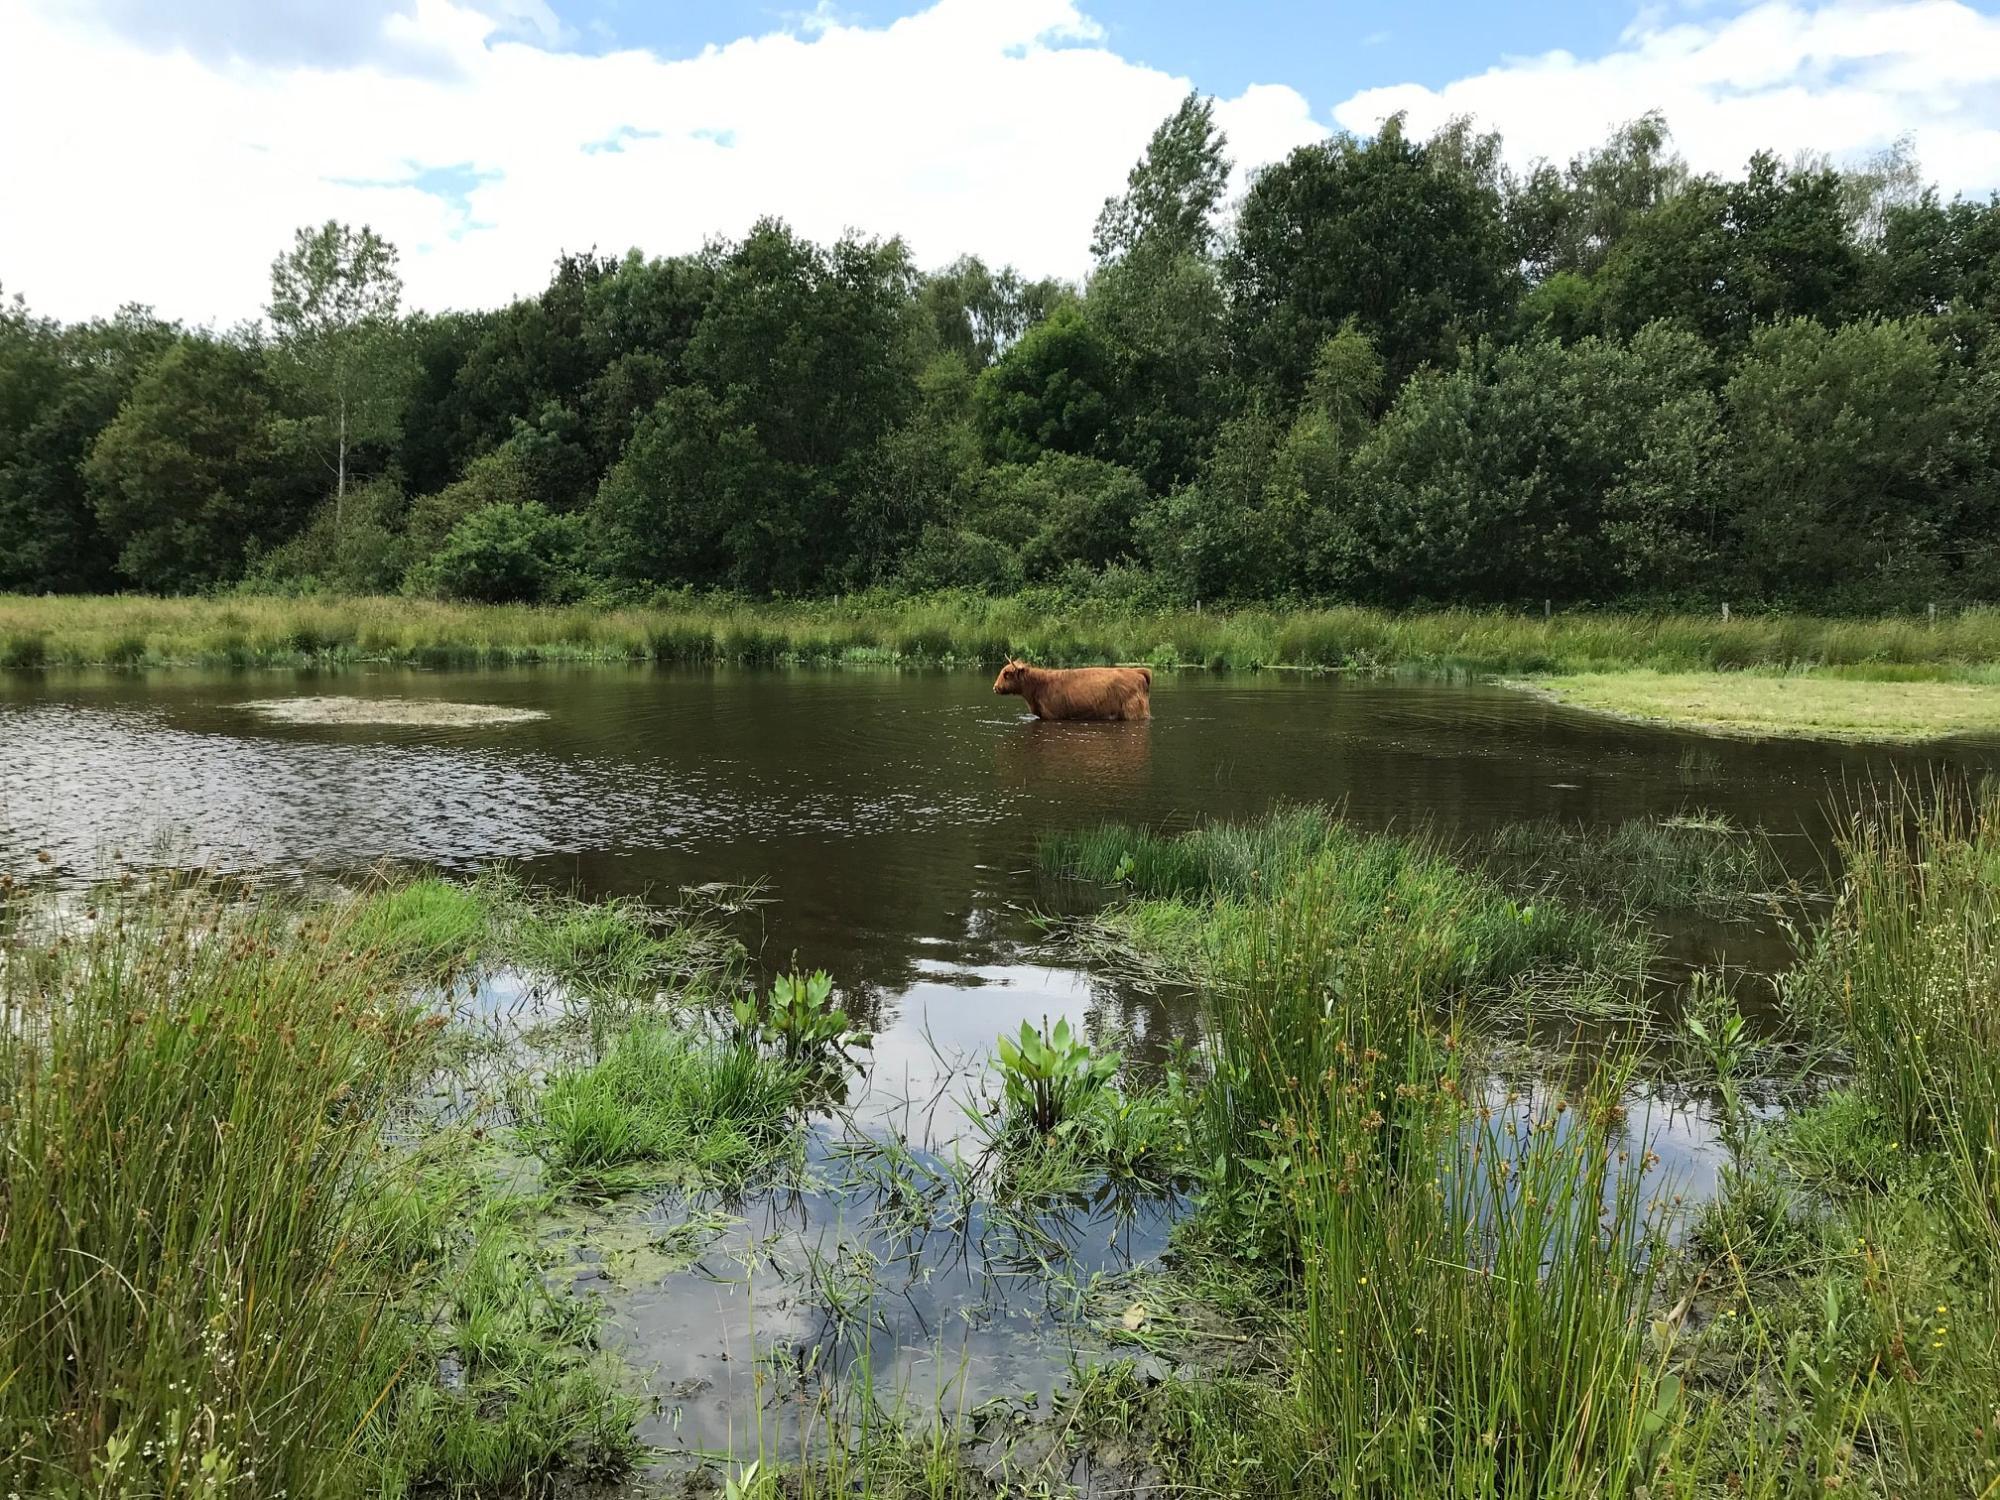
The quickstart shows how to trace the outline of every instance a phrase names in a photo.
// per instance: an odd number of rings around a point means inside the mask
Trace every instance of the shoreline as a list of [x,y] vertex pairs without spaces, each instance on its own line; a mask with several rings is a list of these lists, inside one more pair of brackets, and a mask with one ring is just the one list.
[[1393,613],[1357,607],[1164,611],[1073,607],[1035,596],[856,597],[802,603],[713,600],[644,607],[457,605],[396,597],[310,598],[0,595],[0,673],[15,675],[79,668],[398,666],[469,667],[541,663],[990,666],[1016,655],[1053,667],[1123,661],[1159,669],[1193,667],[1216,671],[1388,672],[1524,680],[1638,671],[1718,673],[1839,669],[1857,680],[1967,680],[2000,668],[2000,610],[1973,610],[1932,624],[1917,618],[1840,619],[1799,615],[1720,618],[1679,614],[1575,614],[1547,620],[1486,609]]

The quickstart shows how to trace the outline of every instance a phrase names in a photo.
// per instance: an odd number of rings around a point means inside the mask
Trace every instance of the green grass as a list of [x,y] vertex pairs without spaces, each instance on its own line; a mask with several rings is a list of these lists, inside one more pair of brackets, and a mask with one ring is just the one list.
[[1935,670],[1917,678],[1884,662],[1881,671],[1769,671],[1611,670],[1540,677],[1525,685],[1559,703],[1633,720],[1751,737],[1788,736],[1858,741],[1926,741],[1955,735],[2000,733],[2000,676],[1990,662],[1962,664],[1948,676]]
[[1784,990],[1802,1024],[1839,1043],[1852,1063],[1854,1089],[1905,1151],[1942,1153],[1958,1177],[1967,1241],[1988,1256],[2000,1289],[2000,1065],[2000,794],[1991,785],[1971,792],[1944,784],[1919,793],[1906,789],[1869,798],[1851,812],[1839,842],[1844,873],[1833,914]]
[[[314,901],[267,895],[245,902],[166,883],[101,895],[91,917],[47,904],[14,913],[0,967],[0,1383],[0,1485],[17,1494],[192,1496],[520,1492],[559,1468],[614,1469],[629,1460],[631,1407],[611,1372],[588,1357],[586,1318],[526,1258],[490,1249],[500,1225],[476,1211],[485,1191],[459,1139],[422,1152],[384,1144],[409,1090],[434,1067],[445,1018],[413,1005],[409,963],[454,950],[472,929],[462,906],[431,890]],[[482,1315],[468,1297],[535,1309],[535,1322]],[[438,1356],[452,1351],[468,1372],[463,1391],[440,1384]],[[442,1326],[435,1311],[458,1297]]]
[[959,595],[912,598],[878,594],[823,601],[755,604],[721,599],[624,608],[451,605],[404,598],[290,598],[0,597],[0,669],[31,670],[89,665],[296,665],[379,662],[466,666],[530,661],[943,662],[991,664],[1016,653],[1050,666],[1115,661],[1216,668],[1390,669],[1513,676],[1631,670],[1726,672],[1749,667],[1837,667],[1888,678],[1917,669],[1950,675],[2000,664],[2000,611],[1971,610],[1930,625],[1913,618],[1847,620],[1792,616],[1718,618],[1686,615],[1576,614],[1549,620],[1494,611],[1454,610],[1401,614],[1351,607],[1162,613],[1086,605],[1038,595],[1001,599]]
[[1038,847],[1038,863],[1046,874],[1098,883],[1123,899],[1099,919],[1112,932],[1171,967],[1228,985],[1251,972],[1272,908],[1313,910],[1328,966],[1367,944],[1387,945],[1422,967],[1426,992],[1436,997],[1497,988],[1549,969],[1597,971],[1636,981],[1652,951],[1645,936],[1613,918],[1557,900],[1519,901],[1483,872],[1466,868],[1430,839],[1361,833],[1321,806],[1279,810],[1248,823],[1213,824],[1173,836],[1113,824],[1051,835]]
[[809,1079],[747,1044],[643,1024],[621,1036],[599,1062],[551,1075],[532,1102],[522,1128],[523,1137],[563,1183],[611,1191],[665,1179],[691,1184],[736,1184],[797,1156],[802,1128],[799,1111],[809,1092]]
[[1660,819],[1630,819],[1606,830],[1552,819],[1505,825],[1486,842],[1497,873],[1511,885],[1539,888],[1575,901],[1653,911],[1678,909],[1727,914],[1752,912],[1783,889],[1786,877],[1767,839],[1715,818],[1697,815]]

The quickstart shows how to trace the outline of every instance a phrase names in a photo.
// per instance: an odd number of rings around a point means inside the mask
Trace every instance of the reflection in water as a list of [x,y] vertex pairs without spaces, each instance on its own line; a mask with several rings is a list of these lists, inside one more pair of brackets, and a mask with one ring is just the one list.
[[1017,732],[998,738],[994,748],[995,781],[1002,787],[1034,789],[1054,783],[1071,783],[1117,789],[1123,793],[1142,792],[1151,774],[1151,721],[1101,723],[1085,721],[1053,722],[1030,719],[1021,724]]

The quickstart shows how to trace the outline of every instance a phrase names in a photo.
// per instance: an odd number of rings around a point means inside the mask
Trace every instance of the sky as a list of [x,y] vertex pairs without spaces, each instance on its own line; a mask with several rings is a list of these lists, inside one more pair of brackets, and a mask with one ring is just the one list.
[[1215,97],[1241,187],[1249,172],[1337,129],[1367,135],[1398,110],[1420,134],[1459,114],[1502,132],[1511,161],[1565,160],[1647,109],[1664,110],[1678,146],[1697,170],[1734,173],[1758,147],[1860,161],[1907,137],[1927,175],[1947,194],[2000,190],[2000,0],[1557,0],[1525,7],[1464,0],[858,0],[803,9],[748,0],[40,0],[0,0],[0,290],[65,320],[104,314],[134,300],[189,322],[227,326],[260,314],[270,263],[300,225],[335,218],[371,225],[400,246],[407,304],[430,309],[489,306],[539,290],[561,251],[684,253],[775,213],[813,237],[901,234],[925,267],[971,252],[1035,275],[1084,276],[1091,223],[1161,120],[1192,87]]

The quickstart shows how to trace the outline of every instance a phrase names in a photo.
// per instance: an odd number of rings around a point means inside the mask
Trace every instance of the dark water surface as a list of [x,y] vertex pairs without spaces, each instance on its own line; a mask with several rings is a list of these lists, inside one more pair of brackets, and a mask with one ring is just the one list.
[[[716,1207],[661,1198],[570,1226],[580,1279],[608,1295],[615,1339],[663,1397],[646,1435],[667,1446],[754,1453],[762,1435],[753,1372],[809,1383],[865,1346],[878,1378],[927,1404],[948,1387],[952,1406],[1055,1384],[1078,1343],[1050,1337],[1091,1277],[1158,1255],[1173,1205],[1085,1206],[1050,1231],[1075,1243],[1053,1276],[1023,1276],[976,1205],[939,1190],[936,1225],[884,1224],[878,1167],[842,1154],[896,1135],[919,1147],[918,1173],[973,1144],[963,1107],[996,1032],[1066,1015],[1147,1054],[1194,1031],[1185,998],[1098,982],[1040,946],[1032,849],[1041,832],[1112,818],[1169,827],[1260,812],[1279,800],[1333,800],[1360,824],[1472,836],[1505,821],[1553,816],[1593,825],[1704,808],[1769,832],[1796,871],[1820,866],[1830,800],[1867,779],[2000,762],[2000,743],[1955,743],[1919,751],[1710,738],[1614,723],[1486,685],[1163,673],[1150,725],[1041,725],[990,692],[986,674],[878,670],[754,671],[547,667],[473,672],[199,673],[0,678],[0,870],[86,882],[113,856],[296,876],[397,859],[466,871],[498,859],[585,894],[673,894],[706,881],[762,881],[771,900],[748,935],[766,966],[826,967],[877,1034],[874,1068],[845,1120],[815,1132],[822,1186],[731,1205],[726,1225],[693,1238],[679,1225]],[[248,701],[321,694],[430,699],[536,709],[548,718],[478,729],[274,724],[242,707]],[[1690,1192],[1700,1193],[1715,1171],[1700,1115],[1668,1104],[1651,1141]],[[1707,922],[1681,928],[1684,943],[1754,961],[1760,939],[1747,925]],[[878,1293],[857,1320],[832,1287],[849,1263],[872,1267]],[[662,1269],[660,1243],[700,1252]]]
[[[1823,832],[1825,804],[1845,784],[1930,764],[1993,765],[2000,744],[1957,743],[1922,751],[1703,737],[1610,722],[1492,686],[1202,673],[1162,676],[1151,725],[1045,725],[1023,718],[1018,700],[993,697],[985,674],[880,670],[754,671],[550,667],[461,673],[398,671],[113,674],[0,678],[0,868],[24,872],[44,849],[67,877],[87,879],[112,851],[272,873],[347,868],[388,857],[463,870],[498,859],[591,893],[661,893],[698,881],[759,879],[768,883],[767,956],[825,966],[846,986],[886,998],[1010,954],[1024,929],[1014,908],[1036,894],[1028,866],[1038,832],[1108,818],[1168,826],[1260,812],[1276,800],[1331,799],[1367,827],[1433,825],[1451,835],[1547,814],[1594,824],[1705,807],[1786,838]],[[474,729],[273,724],[240,707],[248,701],[321,693],[485,703],[546,711],[548,719]]]

